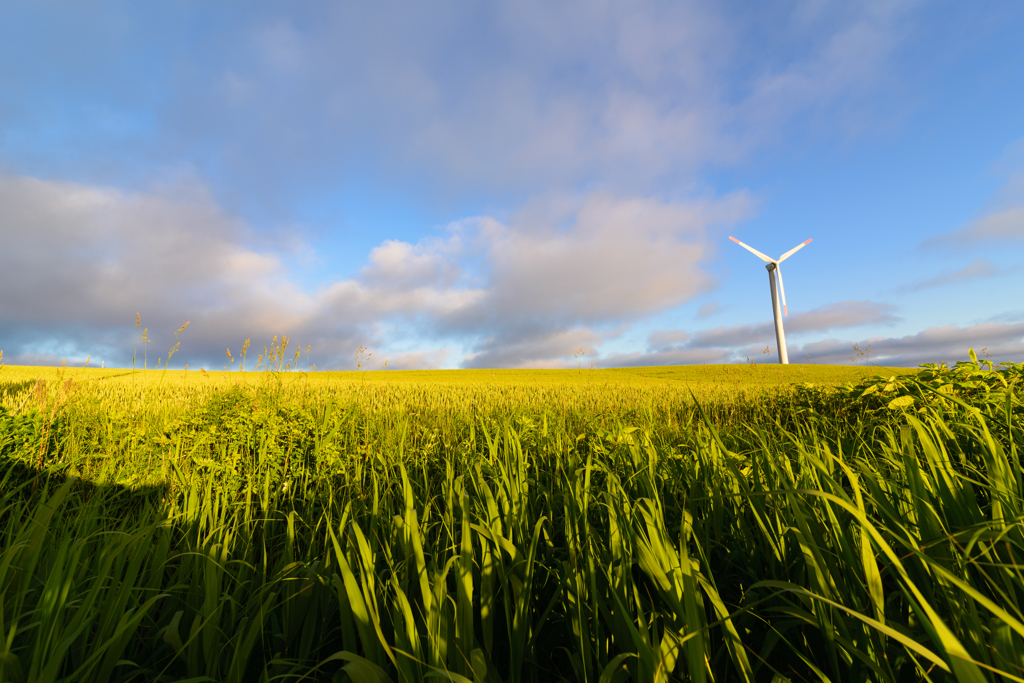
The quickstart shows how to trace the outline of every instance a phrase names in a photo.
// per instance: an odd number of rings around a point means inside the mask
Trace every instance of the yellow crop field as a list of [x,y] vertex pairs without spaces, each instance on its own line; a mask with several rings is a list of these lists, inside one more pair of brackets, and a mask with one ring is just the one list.
[[727,365],[565,370],[456,370],[332,372],[254,372],[190,370],[149,370],[8,366],[0,368],[0,405],[12,411],[49,397],[56,401],[66,387],[109,408],[162,411],[202,401],[230,387],[245,387],[255,390],[272,385],[279,395],[297,400],[323,400],[326,396],[362,397],[365,407],[386,406],[401,407],[441,401],[455,408],[507,407],[511,396],[516,405],[583,407],[602,410],[623,410],[639,404],[668,408],[691,402],[693,397],[717,404],[781,395],[800,383],[827,386],[859,381],[874,375],[900,375],[916,372],[910,369],[867,366],[767,365]]
[[0,681],[178,681],[448,681],[905,680],[952,678],[983,681],[998,670],[1014,677],[1024,669],[1024,572],[1024,439],[1021,365],[987,366],[974,360],[951,369],[747,365],[540,371],[234,372],[2,367],[0,380]]

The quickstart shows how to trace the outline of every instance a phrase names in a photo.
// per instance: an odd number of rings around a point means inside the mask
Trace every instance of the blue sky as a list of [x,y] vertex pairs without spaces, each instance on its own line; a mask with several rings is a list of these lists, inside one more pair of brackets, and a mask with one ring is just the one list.
[[148,356],[165,355],[182,323],[190,321],[173,364],[220,368],[247,337],[257,349],[282,333],[305,347],[319,368],[350,369],[360,345],[373,351],[372,367],[569,367],[581,345],[596,367],[777,359],[763,264],[727,239],[730,234],[773,256],[811,237],[815,241],[783,265],[790,315],[786,322],[791,361],[849,364],[853,344],[872,348],[871,362],[900,365],[965,358],[967,347],[986,348],[994,360],[1024,361],[1024,4],[1012,0],[975,5],[951,2],[508,2],[504,3],[172,3],[0,3],[0,343],[6,363],[82,362],[131,365],[137,312],[151,339]]

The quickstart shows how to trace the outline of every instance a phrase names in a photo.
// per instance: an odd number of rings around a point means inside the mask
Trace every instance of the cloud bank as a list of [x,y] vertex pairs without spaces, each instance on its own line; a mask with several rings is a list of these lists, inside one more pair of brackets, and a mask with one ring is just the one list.
[[[365,265],[353,276],[308,292],[296,284],[278,251],[240,219],[218,207],[201,186],[177,186],[141,193],[22,177],[0,176],[0,234],[6,246],[0,255],[0,346],[9,362],[43,363],[91,355],[111,364],[130,364],[136,312],[154,341],[145,351],[154,359],[173,344],[173,330],[190,321],[176,363],[220,367],[225,347],[237,349],[247,337],[257,350],[281,333],[314,348],[312,358],[321,368],[349,368],[354,350],[363,345],[377,352],[374,364],[396,369],[442,367],[562,367],[581,346],[597,367],[739,361],[775,347],[772,322],[651,332],[645,351],[629,354],[602,353],[602,347],[623,335],[633,324],[685,303],[715,287],[709,270],[712,228],[744,220],[755,205],[744,193],[679,202],[597,193],[577,197],[555,196],[532,203],[503,223],[487,215],[459,221],[416,243],[387,239],[367,254]],[[935,327],[911,336],[859,340],[861,347],[872,344],[872,361],[896,365],[962,358],[968,346],[986,346],[1002,359],[1021,356],[1022,323],[993,322],[966,327]],[[812,362],[847,363],[851,341],[828,340],[799,343],[810,334],[898,322],[895,307],[883,302],[850,300],[792,314],[786,323],[792,359],[809,356]],[[987,273],[985,261],[916,285],[935,286]]]
[[[1024,356],[1024,323],[983,323],[964,327],[952,325],[930,327],[916,334],[890,338],[877,337],[860,340],[859,347],[866,348],[870,343],[871,351],[869,362],[884,366],[915,367],[923,363],[945,362],[951,364],[960,360],[967,360],[967,349],[973,347],[981,358],[999,362],[1005,361],[1020,362]],[[833,364],[844,364],[850,362],[849,356],[854,354],[850,343],[832,339],[802,345],[795,353],[810,355],[813,362]]]
[[[388,239],[368,253],[365,266],[354,276],[308,292],[297,286],[278,254],[241,221],[218,207],[200,187],[165,188],[161,192],[131,193],[79,184],[0,176],[0,200],[7,209],[0,219],[0,235],[8,246],[0,255],[0,287],[6,294],[0,307],[1,343],[10,357],[98,356],[124,365],[137,311],[157,349],[171,346],[170,332],[191,321],[178,361],[210,365],[249,337],[259,346],[273,335],[285,333],[302,345],[311,344],[322,365],[347,367],[347,357],[360,345],[395,348],[393,367],[458,362],[469,367],[546,366],[565,356],[567,350],[585,343],[591,351],[631,322],[686,302],[715,284],[705,269],[710,226],[733,223],[749,215],[753,203],[743,194],[687,201],[664,201],[599,193],[578,197],[555,197],[533,203],[504,224],[488,216],[463,220],[416,244]],[[450,354],[456,342],[466,351],[460,362]],[[419,348],[401,350],[403,337]],[[53,349],[51,339],[62,339],[62,347]]]

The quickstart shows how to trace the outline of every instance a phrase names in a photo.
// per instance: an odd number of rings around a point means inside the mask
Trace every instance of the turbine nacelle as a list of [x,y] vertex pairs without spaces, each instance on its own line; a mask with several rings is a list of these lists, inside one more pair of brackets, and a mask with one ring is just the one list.
[[760,252],[730,235],[729,239],[751,252],[756,256],[769,264],[766,268],[770,272],[774,270],[777,278],[784,316],[788,318],[788,312],[781,273],[779,264],[794,254],[812,241],[812,239],[808,239],[785,253],[777,259],[773,259]]

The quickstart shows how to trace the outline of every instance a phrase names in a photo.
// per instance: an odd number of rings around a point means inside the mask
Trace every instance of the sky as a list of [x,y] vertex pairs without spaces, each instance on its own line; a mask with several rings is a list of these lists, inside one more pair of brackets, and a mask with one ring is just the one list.
[[387,369],[600,367],[778,361],[770,293],[763,262],[728,240],[730,235],[775,258],[810,237],[814,241],[783,264],[790,362],[911,366],[966,359],[968,347],[994,361],[1024,361],[1024,3],[1012,0],[985,3],[809,0],[699,3],[682,1],[348,2],[0,2],[0,346],[6,364],[154,366],[179,342],[171,367],[238,368],[242,343],[251,339],[247,368],[277,336],[302,349],[301,367]]

